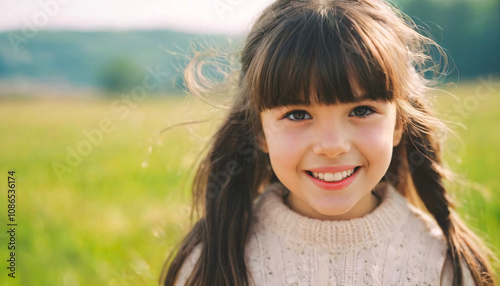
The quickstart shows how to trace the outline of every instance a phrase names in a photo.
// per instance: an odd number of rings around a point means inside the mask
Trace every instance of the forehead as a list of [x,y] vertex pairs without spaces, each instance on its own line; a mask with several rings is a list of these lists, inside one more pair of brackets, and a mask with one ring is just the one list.
[[272,32],[262,35],[256,46],[255,56],[249,65],[246,77],[246,82],[250,91],[251,101],[258,110],[262,110],[279,106],[317,103],[326,105],[359,101],[362,95],[374,100],[393,100],[393,88],[387,73],[388,64],[380,61],[380,57],[375,57],[365,40],[356,32],[355,25],[347,16],[332,15],[339,18],[333,19],[312,13],[297,17],[291,17],[284,20],[277,25]]
[[384,93],[371,92],[365,88],[361,87],[357,80],[349,80],[349,83],[343,88],[338,88],[344,92],[339,94],[337,91],[321,91],[315,87],[311,87],[311,91],[307,93],[303,91],[291,92],[283,95],[273,94],[266,98],[267,100],[264,105],[259,108],[260,111],[282,107],[299,106],[325,106],[354,103],[358,103],[366,101],[387,102],[393,101]]

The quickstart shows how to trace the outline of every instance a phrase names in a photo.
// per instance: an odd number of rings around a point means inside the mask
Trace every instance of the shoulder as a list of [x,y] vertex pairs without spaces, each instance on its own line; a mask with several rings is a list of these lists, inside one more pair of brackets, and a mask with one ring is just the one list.
[[[442,285],[452,285],[453,279],[453,271],[452,267],[450,263],[446,263],[443,265],[442,276]],[[463,285],[465,286],[469,286],[476,285],[473,278],[471,273],[467,266],[463,263],[462,262],[461,267],[463,275]]]
[[[441,229],[435,220],[431,215],[408,203],[407,204],[410,210],[411,216],[409,216],[407,225],[411,226],[414,235],[420,238],[416,241],[422,242],[416,248],[420,248],[419,252],[428,253],[424,256],[427,257],[426,263],[440,269],[442,285],[452,285],[453,275],[453,271],[451,266],[447,259],[447,255],[448,245]],[[468,268],[463,262],[461,266],[463,273],[463,285],[467,286],[471,285],[475,285],[474,281]],[[434,259],[428,259],[432,257]]]
[[429,241],[430,242],[435,242],[441,244],[445,247],[446,243],[443,233],[433,216],[410,204],[406,198],[396,190],[393,186],[386,184],[386,186],[383,185],[374,191],[382,197],[382,204],[386,201],[390,201],[393,208],[397,208],[401,210],[398,213],[402,216],[399,221],[402,229],[397,228],[397,232],[402,232],[409,235],[418,237]]
[[177,286],[182,286],[186,284],[186,282],[190,276],[193,271],[198,260],[201,254],[201,244],[198,244],[193,250],[190,255],[186,258],[178,273],[176,281],[174,285]]
[[433,217],[429,214],[419,209],[408,203],[407,203],[410,213],[406,220],[403,229],[407,236],[412,238],[409,246],[416,249],[415,250],[424,261],[433,260],[435,261],[429,262],[429,267],[431,263],[433,268],[438,268],[441,272],[441,269],[447,256],[448,246],[443,232]]
[[[393,255],[388,256],[392,264],[396,263],[395,268],[401,265],[400,273],[410,285],[439,285],[443,271],[443,266],[447,256],[448,247],[442,231],[433,217],[429,214],[411,205],[405,198],[404,200],[398,200],[398,204],[403,205],[407,210],[407,216],[403,219],[403,223],[391,233],[389,241],[390,250]],[[403,198],[399,193],[393,195]],[[441,284],[445,286],[450,284]]]
[[410,210],[411,215],[410,220],[416,226],[418,226],[417,230],[424,235],[437,240],[441,241],[445,243],[444,235],[441,229],[435,220],[430,214],[426,213],[414,206],[408,203],[408,206]]

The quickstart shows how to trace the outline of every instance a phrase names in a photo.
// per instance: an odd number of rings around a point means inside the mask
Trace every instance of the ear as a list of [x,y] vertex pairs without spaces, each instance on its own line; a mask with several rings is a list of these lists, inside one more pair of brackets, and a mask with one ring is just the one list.
[[393,147],[395,147],[400,143],[403,133],[403,126],[404,124],[400,121],[398,120],[395,127],[393,138]]

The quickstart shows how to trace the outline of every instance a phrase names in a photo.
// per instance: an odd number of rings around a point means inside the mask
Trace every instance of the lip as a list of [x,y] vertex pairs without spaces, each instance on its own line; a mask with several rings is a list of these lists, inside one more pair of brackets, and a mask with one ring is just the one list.
[[306,170],[308,171],[322,173],[333,173],[350,170],[355,168],[359,166],[356,165],[344,165],[340,166],[330,166],[320,167]]
[[[328,182],[321,180],[317,179],[312,176],[306,170],[306,175],[310,178],[313,183],[321,189],[334,191],[343,189],[350,185],[354,180],[357,176],[360,170],[360,167],[354,166],[338,166],[334,167],[329,167],[319,168],[308,170],[314,172],[321,172],[323,173],[328,172],[332,173],[347,170],[356,168],[355,171],[351,176],[343,180],[336,182]],[[315,171],[319,169],[321,171]]]

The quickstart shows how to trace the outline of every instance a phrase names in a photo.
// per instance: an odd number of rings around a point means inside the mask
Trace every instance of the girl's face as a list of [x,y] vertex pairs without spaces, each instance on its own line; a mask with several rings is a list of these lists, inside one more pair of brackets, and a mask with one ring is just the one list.
[[377,205],[377,200],[370,192],[377,185],[389,167],[393,147],[399,143],[402,131],[396,127],[396,108],[394,103],[367,99],[352,103],[331,105],[303,105],[278,107],[262,111],[261,117],[265,138],[262,149],[269,154],[272,167],[278,178],[291,191],[286,202],[292,210],[309,217],[324,220],[342,220],[360,217],[372,211]]

